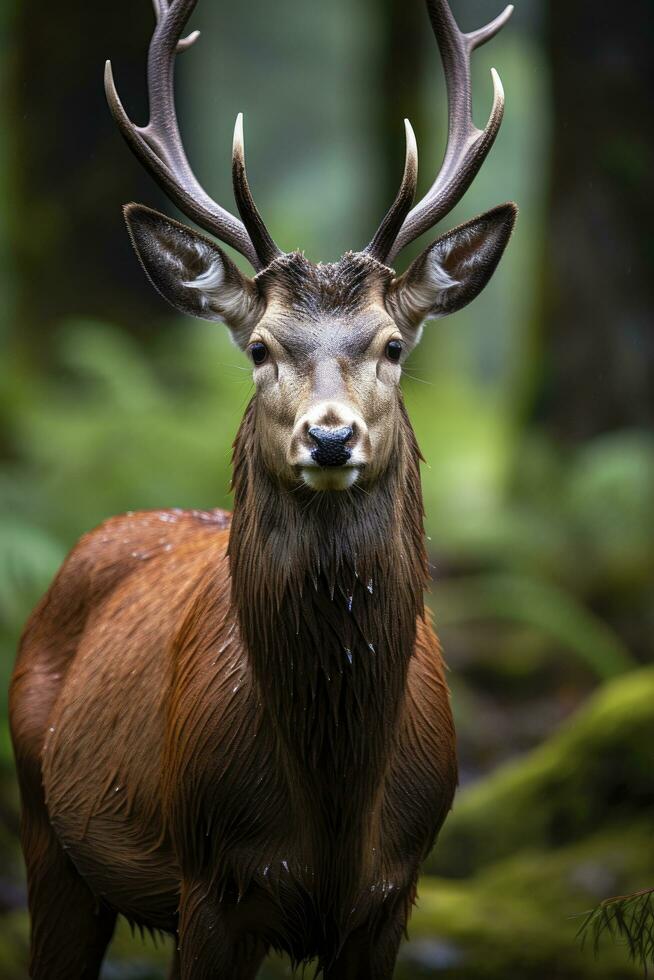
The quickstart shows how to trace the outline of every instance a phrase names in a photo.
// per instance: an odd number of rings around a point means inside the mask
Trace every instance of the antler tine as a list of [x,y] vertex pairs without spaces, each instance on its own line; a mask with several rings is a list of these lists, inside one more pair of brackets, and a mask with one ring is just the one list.
[[[187,38],[178,40],[176,47],[176,53],[180,53],[188,49],[200,37],[200,30],[194,30]],[[168,11],[170,4],[167,0],[152,0],[153,7],[157,23],[163,19]]]
[[380,262],[385,262],[389,252],[412,205],[415,195],[418,171],[418,154],[415,134],[409,120],[404,119],[406,144],[404,172],[400,188],[394,202],[381,223],[375,235],[364,251]]
[[183,146],[176,114],[174,96],[174,64],[176,54],[187,49],[197,40],[200,32],[194,31],[186,39],[181,36],[198,0],[152,0],[157,23],[149,47],[147,63],[147,79],[150,113],[149,123],[143,127],[135,125],[128,116],[117,93],[110,60],[105,65],[105,92],[111,112],[123,136],[133,152],[178,207],[200,226],[240,252],[258,271],[268,263],[267,254],[260,254],[244,223],[209,197],[197,180],[188,162]]
[[259,256],[267,264],[282,253],[271,237],[259,213],[251,193],[246,173],[243,126],[243,114],[239,113],[236,120],[234,132],[232,158],[232,173],[234,194],[238,209],[253,244]]
[[480,168],[494,141],[501,124],[504,110],[504,94],[500,79],[495,69],[491,69],[493,84],[493,104],[485,129],[479,130],[472,121],[472,106],[470,60],[472,52],[497,34],[513,13],[513,5],[508,5],[502,13],[486,26],[469,33],[461,32],[446,0],[427,0],[427,9],[442,58],[448,101],[448,142],[442,166],[431,188],[407,216],[394,242],[389,248],[386,260],[391,262],[404,247],[434,225],[450,211],[464,195]]

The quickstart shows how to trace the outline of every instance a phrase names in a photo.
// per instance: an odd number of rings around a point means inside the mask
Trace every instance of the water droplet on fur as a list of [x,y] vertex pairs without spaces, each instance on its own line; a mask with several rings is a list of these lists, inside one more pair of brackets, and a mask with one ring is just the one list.
[[345,648],[345,652],[348,660],[351,665],[353,662],[353,655],[351,649],[347,648]]
[[376,651],[374,644],[370,643],[368,643],[368,648],[373,654],[377,652]]
[[52,725],[49,729],[50,732],[53,733],[55,732],[55,727],[53,726]]
[[289,868],[288,861],[284,859],[281,863],[286,872],[289,872]]
[[368,581],[367,586],[366,585],[367,591],[371,594],[373,594],[374,588],[373,584],[373,580],[371,577]]
[[348,612],[352,612],[353,600],[353,595],[348,593],[347,598],[347,606]]

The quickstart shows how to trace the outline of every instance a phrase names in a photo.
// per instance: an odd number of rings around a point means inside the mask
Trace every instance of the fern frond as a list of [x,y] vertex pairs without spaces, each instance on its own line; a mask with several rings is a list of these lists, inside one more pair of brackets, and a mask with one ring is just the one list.
[[628,950],[631,959],[642,966],[645,976],[648,976],[648,968],[654,966],[654,888],[649,888],[629,895],[613,897],[605,900],[586,914],[578,932],[583,947],[586,942],[591,942],[596,953],[603,938],[608,935],[612,940],[624,942]]

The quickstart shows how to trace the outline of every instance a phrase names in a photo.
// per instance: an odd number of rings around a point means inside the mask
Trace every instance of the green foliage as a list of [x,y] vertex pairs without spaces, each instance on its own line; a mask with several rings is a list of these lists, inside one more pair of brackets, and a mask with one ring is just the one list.
[[61,563],[64,555],[61,546],[46,532],[33,525],[16,520],[12,521],[2,518],[0,525],[0,620],[10,624],[20,624],[24,617],[27,604],[37,600]]
[[538,631],[578,657],[598,678],[606,678],[622,672],[634,666],[633,658],[619,638],[608,626],[562,589],[548,583],[515,574],[497,573],[465,577],[440,585],[438,591],[439,624],[446,626],[461,624],[479,619],[502,620],[524,624]]
[[592,833],[596,828],[631,820],[654,804],[654,791],[651,778],[651,747],[654,742],[654,668],[645,668],[606,684],[555,736],[524,759],[508,764],[480,783],[460,793],[428,864],[430,871],[458,876],[468,874],[524,848],[552,849]]

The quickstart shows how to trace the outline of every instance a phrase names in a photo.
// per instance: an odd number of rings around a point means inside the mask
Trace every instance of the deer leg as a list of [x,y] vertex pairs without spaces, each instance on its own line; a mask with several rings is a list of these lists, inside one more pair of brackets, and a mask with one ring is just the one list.
[[213,896],[209,895],[205,883],[183,885],[180,906],[179,935],[181,980],[254,980],[267,950],[266,944],[250,932],[245,932],[235,926],[233,919]]
[[375,928],[363,926],[353,932],[346,941],[337,957],[324,971],[324,980],[392,980],[398,951],[404,928],[404,915],[396,915],[382,925]]
[[116,913],[99,904],[62,849],[44,814],[36,816],[23,812],[21,836],[27,871],[28,899],[31,923],[29,976],[34,980],[97,980],[104,955],[114,930]]

